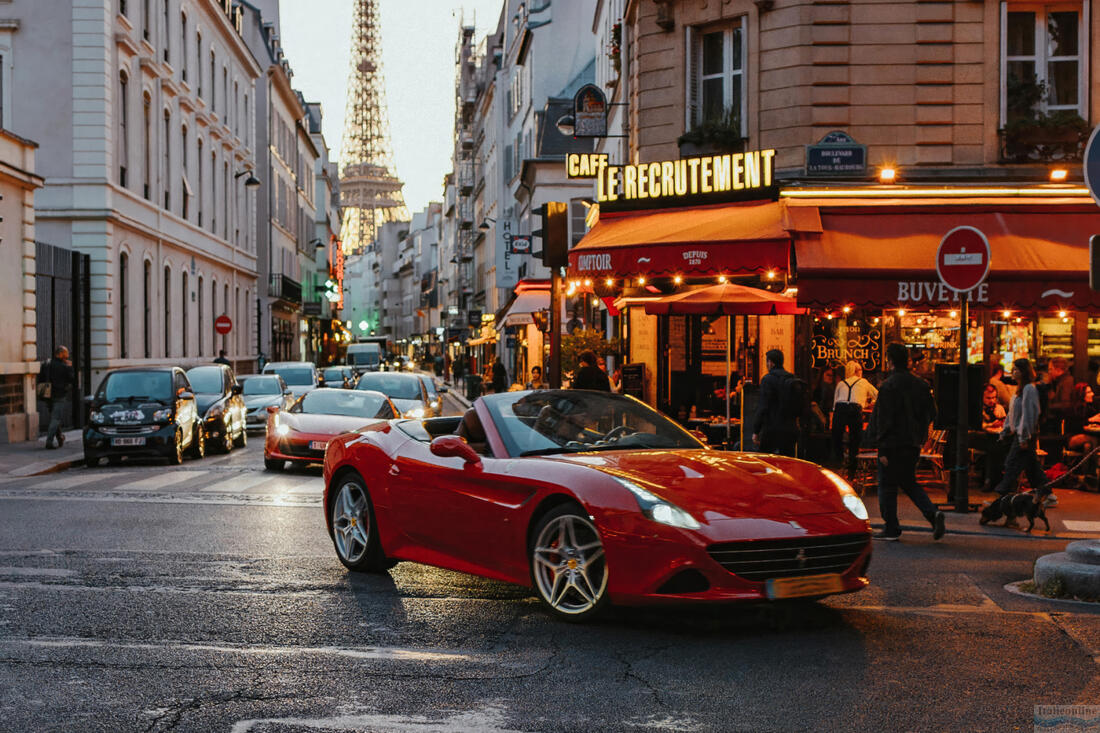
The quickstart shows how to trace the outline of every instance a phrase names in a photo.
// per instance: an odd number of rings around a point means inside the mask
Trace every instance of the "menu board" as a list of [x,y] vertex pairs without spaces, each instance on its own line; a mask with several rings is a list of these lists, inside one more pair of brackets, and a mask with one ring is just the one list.
[[645,397],[645,363],[632,363],[623,365],[621,374],[622,380],[622,393],[632,396],[644,401]]
[[687,347],[686,343],[687,333],[685,316],[669,316],[669,369],[674,372],[681,371],[686,371],[686,357]]

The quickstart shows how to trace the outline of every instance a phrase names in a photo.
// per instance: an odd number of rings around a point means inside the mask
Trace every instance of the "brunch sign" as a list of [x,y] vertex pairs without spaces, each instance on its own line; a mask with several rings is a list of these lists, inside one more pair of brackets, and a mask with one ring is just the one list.
[[619,202],[646,202],[650,206],[661,205],[661,200],[737,192],[750,192],[773,187],[775,149],[742,152],[666,161],[626,165],[611,165],[601,160],[595,171],[597,200],[600,204]]

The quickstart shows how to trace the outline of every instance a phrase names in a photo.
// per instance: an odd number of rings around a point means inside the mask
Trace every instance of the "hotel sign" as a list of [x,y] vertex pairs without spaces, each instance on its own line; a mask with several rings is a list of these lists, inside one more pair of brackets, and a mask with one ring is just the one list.
[[602,210],[611,211],[679,206],[776,197],[777,191],[774,182],[774,149],[769,149],[620,166],[599,162],[596,172],[596,198]]

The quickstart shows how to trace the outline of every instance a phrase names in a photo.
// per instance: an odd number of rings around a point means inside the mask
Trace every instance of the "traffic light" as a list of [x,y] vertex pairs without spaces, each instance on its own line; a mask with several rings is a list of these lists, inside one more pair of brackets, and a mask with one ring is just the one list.
[[532,232],[532,236],[541,237],[542,245],[542,261],[549,268],[563,267],[567,265],[567,255],[569,247],[568,224],[568,205],[563,202],[548,202],[532,211],[541,218],[541,228]]

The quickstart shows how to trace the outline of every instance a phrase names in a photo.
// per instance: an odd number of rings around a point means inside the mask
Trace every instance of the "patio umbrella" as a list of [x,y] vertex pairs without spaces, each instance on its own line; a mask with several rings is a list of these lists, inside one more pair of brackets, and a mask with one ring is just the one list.
[[[731,283],[725,283],[671,295],[646,303],[645,312],[651,315],[690,315],[713,316],[755,315],[791,315],[804,313],[805,309],[799,307],[795,299],[790,297],[757,288]],[[726,370],[726,436],[728,445],[730,438],[730,355],[732,337],[732,322],[727,320]]]

